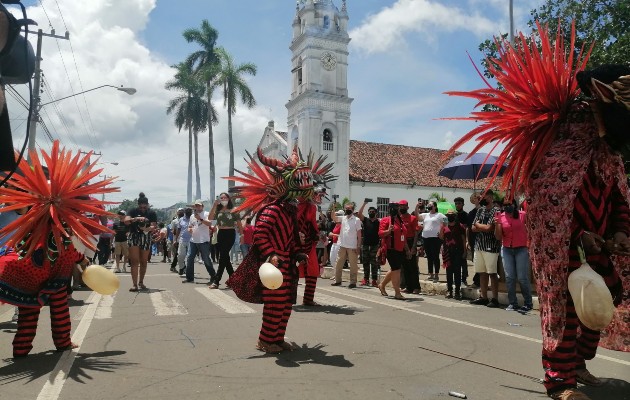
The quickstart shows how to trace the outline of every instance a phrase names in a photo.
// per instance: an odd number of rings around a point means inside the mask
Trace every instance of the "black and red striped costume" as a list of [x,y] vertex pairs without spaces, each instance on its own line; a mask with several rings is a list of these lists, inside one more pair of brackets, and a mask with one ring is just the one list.
[[[264,304],[262,323],[259,338],[263,342],[271,344],[279,344],[283,342],[286,329],[297,294],[298,272],[295,262],[295,258],[299,241],[297,215],[297,207],[291,202],[279,200],[263,208],[257,216],[253,236],[253,247],[239,267],[230,278],[228,283],[238,297],[245,301]],[[277,255],[280,261],[278,267],[283,275],[283,285],[277,289],[273,290],[263,287],[257,273],[259,266],[273,255]]]
[[305,288],[303,300],[304,304],[310,305],[314,304],[314,299],[318,275],[319,277],[319,264],[316,251],[316,246],[318,239],[319,230],[317,224],[317,206],[309,201],[300,201],[298,205],[298,231],[304,234],[304,243],[298,242],[298,251],[309,256],[308,262],[299,264],[300,277],[305,279]]
[[50,308],[50,312],[52,336],[55,347],[59,350],[65,350],[71,346],[71,323],[68,302],[67,287],[70,281],[74,265],[84,260],[84,256],[75,250],[72,244],[67,243],[68,247],[61,253],[46,251],[41,247],[28,257],[20,258],[17,253],[13,252],[0,257],[0,301],[17,306],[19,310],[17,331],[13,343],[13,357],[26,357],[33,347],[32,343],[36,334],[39,316],[41,307],[48,304]]

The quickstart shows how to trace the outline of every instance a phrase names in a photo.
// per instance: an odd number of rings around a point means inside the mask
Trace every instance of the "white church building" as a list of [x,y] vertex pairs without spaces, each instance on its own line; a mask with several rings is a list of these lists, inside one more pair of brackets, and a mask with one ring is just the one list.
[[[351,107],[353,100],[348,93],[348,45],[351,39],[348,34],[348,14],[345,0],[340,9],[330,0],[300,0],[297,5],[292,27],[291,58],[291,72],[292,88],[289,101],[286,105],[288,111],[287,132],[277,131],[273,120],[267,125],[259,145],[265,155],[280,158],[296,143],[303,152],[313,151],[316,156],[325,155],[328,162],[334,162],[333,175],[337,175],[337,180],[331,183],[329,193],[340,201],[346,197],[360,205],[366,197],[374,200],[370,205],[377,207],[381,213],[386,213],[388,202],[406,199],[412,208],[419,198],[427,199],[435,191],[450,201],[459,196],[467,201],[473,190],[473,181],[453,180],[438,176],[438,171],[448,162],[444,158],[445,150],[367,142],[351,140]],[[477,182],[477,188],[484,187],[485,182]]]

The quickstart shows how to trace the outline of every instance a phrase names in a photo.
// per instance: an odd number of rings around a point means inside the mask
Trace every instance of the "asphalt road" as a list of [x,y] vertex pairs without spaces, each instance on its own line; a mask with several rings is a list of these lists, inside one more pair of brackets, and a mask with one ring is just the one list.
[[[146,281],[148,292],[130,293],[130,275],[120,274],[121,290],[113,296],[102,296],[87,290],[76,291],[71,304],[73,340],[81,345],[77,352],[54,353],[50,335],[48,309],[42,309],[39,332],[30,357],[13,361],[10,346],[16,326],[10,322],[12,307],[0,305],[0,399],[354,399],[454,399],[448,391],[464,393],[468,399],[546,399],[541,379],[539,315],[535,312],[525,315],[500,309],[490,309],[436,296],[408,295],[408,302],[382,297],[376,288],[331,287],[329,280],[319,280],[316,300],[325,305],[317,308],[294,307],[286,335],[299,349],[277,355],[265,355],[254,348],[260,327],[262,306],[240,302],[230,290],[208,290],[203,266],[197,264],[198,284],[182,284],[179,276],[169,272],[167,264],[151,263]],[[593,400],[630,399],[630,354],[600,350],[596,358],[587,364],[592,373],[608,379],[602,388],[583,388]]]

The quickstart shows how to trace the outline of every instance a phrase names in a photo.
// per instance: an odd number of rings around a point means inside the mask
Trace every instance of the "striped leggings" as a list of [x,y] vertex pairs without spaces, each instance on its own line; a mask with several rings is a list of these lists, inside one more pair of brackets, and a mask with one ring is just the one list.
[[316,288],[317,280],[317,276],[305,276],[305,289],[303,298],[303,302],[306,303],[311,303],[314,301],[314,297]]
[[[71,345],[71,322],[69,308],[67,298],[68,294],[65,288],[64,289],[51,295],[49,300],[52,336],[55,347],[59,350],[64,349]],[[23,357],[27,355],[33,347],[32,343],[36,334],[39,316],[41,308],[19,307],[17,331],[13,341],[13,357]]]
[[262,294],[262,299],[264,304],[263,311],[262,326],[260,332],[259,339],[264,342],[272,344],[279,344],[283,342],[286,329],[292,310],[291,291],[291,277],[287,274],[283,272],[284,280],[282,286],[276,290],[267,289],[263,289]]
[[571,296],[567,293],[568,298],[566,308],[566,325],[564,331],[562,340],[554,351],[548,351],[543,348],[542,355],[542,362],[545,373],[544,385],[549,394],[569,388],[573,388],[577,387],[575,370],[586,368],[585,361],[594,358],[600,338],[600,332],[589,329],[580,322],[577,316]]

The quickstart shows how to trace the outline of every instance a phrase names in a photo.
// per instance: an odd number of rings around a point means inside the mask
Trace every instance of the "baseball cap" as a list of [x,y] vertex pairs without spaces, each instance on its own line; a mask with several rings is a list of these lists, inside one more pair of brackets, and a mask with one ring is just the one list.
[[192,204],[197,205],[202,205],[202,206],[204,205],[201,199],[198,199]]
[[184,208],[181,207],[177,209],[177,212],[184,211]]
[[119,210],[117,214],[120,215],[126,215],[126,212],[123,210]]
[[343,210],[339,210],[335,212],[335,215],[338,216],[342,216],[346,213]]
[[408,201],[406,200],[401,200],[397,203],[401,206],[407,206],[408,208]]

